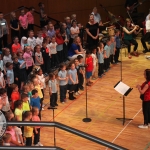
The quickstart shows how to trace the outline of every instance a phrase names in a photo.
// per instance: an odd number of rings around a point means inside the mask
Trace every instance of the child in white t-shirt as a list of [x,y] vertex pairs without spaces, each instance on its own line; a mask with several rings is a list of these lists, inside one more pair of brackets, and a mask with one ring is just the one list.
[[24,146],[23,140],[21,128],[19,128],[16,126],[14,126],[14,129],[17,137],[18,143],[23,144]]
[[55,37],[52,37],[51,42],[49,45],[51,52],[51,62],[52,68],[58,66],[58,62],[59,64],[58,59],[56,47],[57,45]]
[[96,78],[96,72],[97,62],[96,49],[95,47],[92,51],[92,54],[91,55],[93,59],[93,65],[92,78],[94,81]]
[[36,45],[40,45],[42,48],[43,39],[42,35],[42,31],[38,31],[37,34],[38,37],[36,39]]
[[31,48],[32,52],[34,52],[34,48],[36,45],[36,40],[34,36],[34,32],[32,30],[30,31],[29,32],[29,36],[27,40],[28,43]]

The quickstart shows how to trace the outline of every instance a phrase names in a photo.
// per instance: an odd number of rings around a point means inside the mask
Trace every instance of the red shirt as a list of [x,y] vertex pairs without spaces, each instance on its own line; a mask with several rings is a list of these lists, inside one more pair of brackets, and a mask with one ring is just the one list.
[[150,101],[150,82],[146,83],[148,82],[144,82],[141,87],[142,90],[147,83],[149,87],[148,88],[145,92],[144,95],[144,101]]
[[86,58],[86,66],[87,64],[86,71],[88,72],[92,72],[93,70],[93,59],[91,55],[90,57]]
[[12,103],[11,108],[14,109],[14,102],[18,100],[20,100],[20,96],[19,92],[14,92],[16,91],[12,92],[11,97]]
[[13,53],[17,53],[17,52],[21,51],[21,47],[19,43],[17,45],[15,44],[12,45],[12,51]]

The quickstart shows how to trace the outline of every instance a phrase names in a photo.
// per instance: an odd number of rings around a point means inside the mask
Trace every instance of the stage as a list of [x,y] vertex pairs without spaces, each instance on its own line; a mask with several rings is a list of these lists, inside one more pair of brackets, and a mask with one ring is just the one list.
[[[83,91],[81,95],[74,101],[67,100],[66,104],[61,104],[58,99],[59,108],[55,110],[55,121],[59,122],[80,130],[98,137],[126,148],[132,150],[144,150],[150,142],[150,129],[139,129],[138,126],[139,124],[143,124],[142,106],[142,102],[139,97],[139,93],[136,87],[137,84],[141,84],[145,81],[144,76],[144,70],[150,67],[150,60],[145,59],[145,55],[141,53],[139,57],[132,57],[132,59],[125,57],[124,50],[122,50],[122,54],[123,62],[122,64],[123,68],[123,82],[133,88],[132,92],[126,97],[126,118],[130,118],[134,119],[126,122],[124,126],[122,125],[122,121],[115,119],[122,117],[122,96],[115,91],[113,87],[120,79],[120,64],[115,65],[111,65],[111,69],[106,74],[103,78],[95,80],[93,86],[88,87],[88,115],[92,120],[92,122],[88,123],[81,122],[85,115],[85,91]],[[56,127],[56,145],[63,148],[67,150],[106,150],[107,148],[82,138],[58,129]],[[41,142],[44,146],[53,145],[53,128],[45,127],[41,129]],[[47,110],[48,104],[42,112],[42,121],[52,121],[52,110]],[[48,89],[47,87],[44,103],[48,103],[49,101]],[[140,43],[138,52],[142,52],[142,47]]]

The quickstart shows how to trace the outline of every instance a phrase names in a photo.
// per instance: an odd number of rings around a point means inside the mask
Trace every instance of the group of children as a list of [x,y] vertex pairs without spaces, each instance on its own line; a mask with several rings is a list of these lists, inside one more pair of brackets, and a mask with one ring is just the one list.
[[[94,81],[97,77],[96,73],[98,67],[98,77],[102,77],[110,68],[110,63],[115,64],[119,62],[118,58],[121,45],[120,43],[119,30],[116,30],[116,34],[108,39],[105,46],[101,41],[98,47],[92,48],[92,53],[87,49],[85,61],[83,56],[79,55],[67,67],[65,63],[68,59],[68,49],[75,37],[80,34],[81,24],[77,26],[76,17],[74,15],[71,22],[70,17],[66,17],[66,22],[60,26],[56,25],[55,28],[51,22],[50,22],[39,31],[37,33],[37,37],[34,36],[33,26],[34,22],[33,14],[34,8],[32,7],[26,15],[22,9],[19,19],[21,26],[21,39],[19,38],[18,27],[15,31],[13,26],[16,19],[16,15],[13,11],[12,15],[11,25],[13,42],[11,49],[5,48],[3,50],[0,54],[0,108],[8,121],[41,121],[41,111],[43,110],[44,90],[46,88],[45,77],[47,73],[49,74],[48,89],[49,87],[50,104],[49,108],[58,106],[58,90],[60,97],[60,102],[63,103],[67,102],[67,92],[68,90],[69,100],[75,100],[80,93],[80,90],[84,90],[84,78],[86,78],[86,86],[92,86],[91,77]],[[12,145],[21,146],[31,146],[33,142],[34,146],[43,146],[40,142],[40,126],[33,127],[29,126],[20,127],[14,126],[8,126],[5,134],[2,139],[4,145],[8,146]],[[50,73],[52,69],[59,67],[58,75]],[[40,4],[41,10],[43,12],[43,4]],[[24,18],[28,18],[30,22],[25,21]],[[34,133],[34,141],[32,142],[32,137]],[[43,20],[41,20],[41,24],[43,24]]]

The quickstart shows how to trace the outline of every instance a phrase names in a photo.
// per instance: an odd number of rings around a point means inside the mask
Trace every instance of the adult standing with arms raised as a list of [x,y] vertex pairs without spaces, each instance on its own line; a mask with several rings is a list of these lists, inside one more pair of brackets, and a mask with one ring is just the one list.
[[96,46],[96,48],[99,40],[99,38],[98,40],[99,34],[99,25],[96,21],[95,23],[94,16],[93,14],[90,14],[89,18],[89,22],[86,24],[86,28],[87,38],[88,49],[91,49]]
[[137,85],[137,87],[139,91],[140,95],[141,94],[140,98],[142,99],[142,105],[144,120],[144,124],[142,125],[137,126],[140,128],[148,128],[148,126],[150,123],[150,69],[146,69],[144,72],[144,76],[146,80],[142,85],[141,87],[141,85]]

